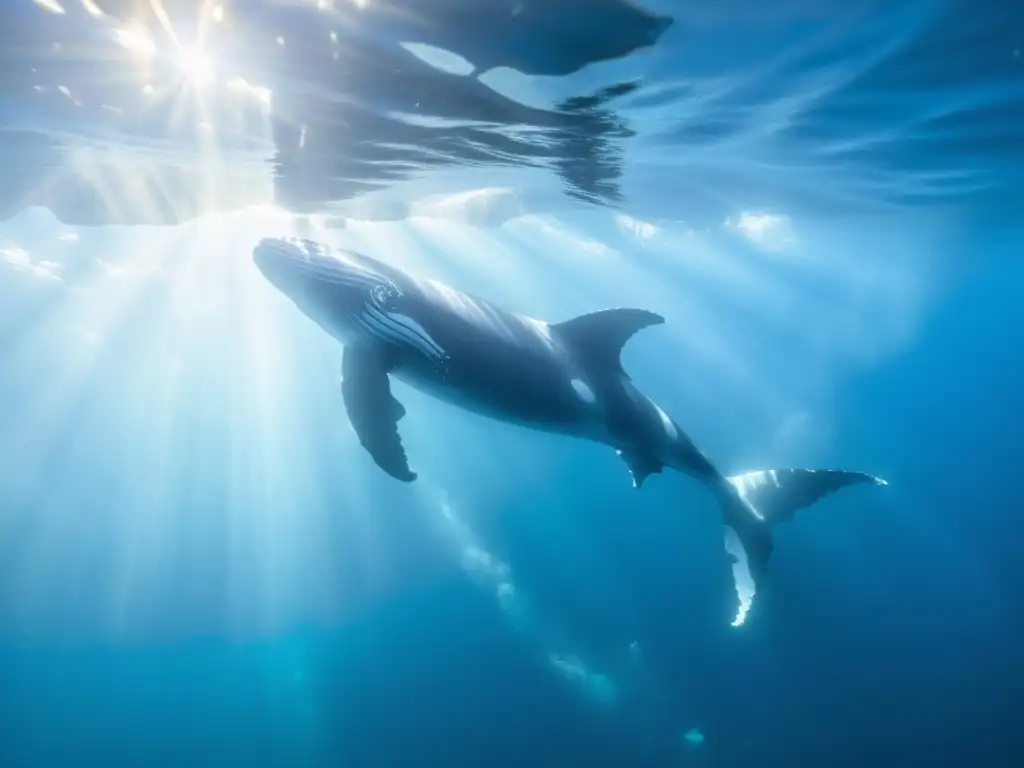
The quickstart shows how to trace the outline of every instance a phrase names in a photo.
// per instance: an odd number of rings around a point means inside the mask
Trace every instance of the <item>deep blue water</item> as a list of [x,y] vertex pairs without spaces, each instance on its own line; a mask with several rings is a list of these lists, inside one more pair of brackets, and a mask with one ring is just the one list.
[[[1024,288],[1024,14],[1009,2],[818,0],[620,3],[616,0],[383,2],[197,4],[17,0],[0,9],[0,757],[0,768],[84,766],[607,766],[1013,766],[1022,763],[1024,695],[1021,484],[1024,363],[1020,340]],[[624,463],[605,447],[488,421],[396,384],[408,414],[399,427],[420,480],[402,485],[376,469],[349,427],[338,389],[340,348],[264,280],[250,260],[258,239],[295,233],[359,251],[551,322],[606,307],[646,307],[667,319],[627,343],[624,368],[728,474],[766,467],[846,467],[885,477],[889,486],[843,489],[778,527],[769,580],[743,626],[732,627],[736,599],[714,499],[693,480],[666,470],[635,491]]]

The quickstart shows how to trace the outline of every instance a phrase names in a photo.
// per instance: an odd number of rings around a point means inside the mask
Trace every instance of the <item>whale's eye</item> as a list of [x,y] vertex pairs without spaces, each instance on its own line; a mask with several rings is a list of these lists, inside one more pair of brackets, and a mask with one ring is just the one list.
[[371,290],[371,298],[374,304],[380,308],[386,307],[389,302],[400,294],[396,287],[386,284],[381,284],[374,286]]

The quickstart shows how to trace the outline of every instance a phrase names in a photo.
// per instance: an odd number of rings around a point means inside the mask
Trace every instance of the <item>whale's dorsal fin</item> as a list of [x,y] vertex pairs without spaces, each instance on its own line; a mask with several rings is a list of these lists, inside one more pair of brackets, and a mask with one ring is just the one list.
[[601,369],[621,370],[620,356],[623,346],[635,333],[643,328],[664,323],[664,318],[659,314],[641,309],[620,308],[601,310],[551,325],[555,332],[591,365]]

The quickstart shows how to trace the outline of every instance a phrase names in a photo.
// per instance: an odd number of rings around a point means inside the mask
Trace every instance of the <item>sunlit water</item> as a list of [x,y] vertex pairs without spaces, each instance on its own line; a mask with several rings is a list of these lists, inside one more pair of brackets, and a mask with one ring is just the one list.
[[[1019,491],[1021,228],[1024,211],[1024,16],[1007,2],[647,2],[647,13],[617,2],[436,4],[323,2],[161,3],[19,0],[0,10],[0,207],[0,750],[0,765],[623,765],[1014,765],[1021,709]],[[606,448],[487,421],[401,387],[403,440],[421,480],[400,485],[375,468],[348,425],[339,392],[340,348],[261,277],[250,257],[258,239],[295,234],[354,249],[533,316],[555,321],[609,306],[646,308],[668,320],[628,342],[623,361],[631,376],[727,471],[790,466],[848,466],[889,478],[892,486],[829,498],[779,529],[769,588],[744,626],[734,629],[735,596],[714,501],[690,479],[665,472],[635,492],[624,463]]]

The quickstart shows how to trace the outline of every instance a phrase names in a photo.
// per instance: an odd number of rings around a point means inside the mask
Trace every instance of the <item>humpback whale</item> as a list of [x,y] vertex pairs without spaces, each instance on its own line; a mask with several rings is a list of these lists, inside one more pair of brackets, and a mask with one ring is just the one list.
[[391,392],[392,377],[442,400],[499,420],[609,445],[622,458],[638,490],[649,476],[667,467],[696,478],[713,492],[723,515],[726,551],[732,556],[737,589],[754,595],[772,552],[772,527],[830,492],[859,483],[885,485],[886,481],[865,473],[838,469],[771,469],[726,476],[663,409],[640,391],[621,365],[620,354],[626,342],[640,329],[664,323],[663,316],[639,308],[604,309],[554,324],[516,314],[432,280],[418,278],[365,255],[299,238],[263,238],[253,250],[253,260],[266,279],[294,302],[301,311],[343,345],[341,391],[346,412],[362,446],[380,469],[400,481],[415,481],[397,426],[407,411]]

